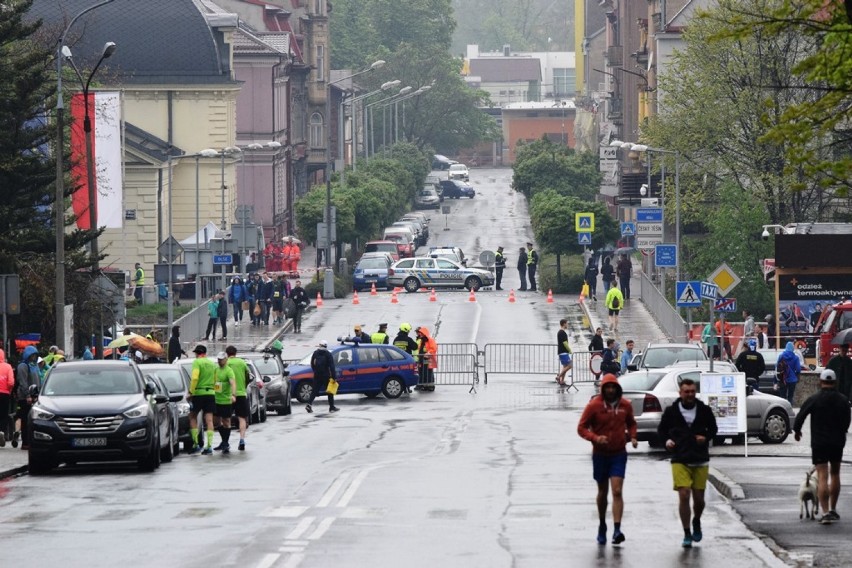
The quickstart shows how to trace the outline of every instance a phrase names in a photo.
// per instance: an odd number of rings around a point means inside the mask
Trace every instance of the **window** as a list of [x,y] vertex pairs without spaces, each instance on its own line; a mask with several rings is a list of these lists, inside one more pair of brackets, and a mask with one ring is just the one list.
[[319,15],[324,15],[325,11],[325,0],[315,0],[314,5],[314,14]]
[[576,70],[567,68],[553,68],[553,86],[554,96],[564,96],[573,94],[576,89],[575,85],[576,77]]
[[430,269],[434,267],[433,261],[430,259],[417,259],[416,263],[416,267],[419,269]]
[[405,360],[404,354],[398,351],[391,349],[381,349],[380,353],[382,356],[383,360],[397,360],[395,361]]
[[395,267],[395,269],[408,269],[413,268],[414,264],[414,259],[405,259],[407,260],[399,261]]
[[379,348],[375,347],[360,347],[358,350],[359,362],[360,364],[369,363],[375,363],[382,359],[381,358],[379,352]]
[[323,132],[324,133],[322,116],[318,113],[312,113],[310,120],[310,146],[313,148],[325,148]]
[[335,352],[334,355],[336,365],[346,364],[350,364],[353,360],[351,349],[342,349]]
[[324,45],[316,45],[316,59],[315,63],[316,79],[319,83],[325,81],[325,50]]
[[438,267],[443,270],[457,270],[460,268],[450,261],[443,259],[438,259]]

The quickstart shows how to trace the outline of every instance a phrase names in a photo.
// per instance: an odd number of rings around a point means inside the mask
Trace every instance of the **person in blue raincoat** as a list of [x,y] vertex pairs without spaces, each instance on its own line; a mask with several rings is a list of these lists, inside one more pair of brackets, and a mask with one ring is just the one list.
[[234,277],[228,291],[228,300],[233,306],[235,326],[239,326],[243,318],[244,312],[242,301],[249,301],[249,294],[245,283],[238,277]]
[[792,341],[788,341],[784,350],[779,356],[776,363],[776,376],[773,388],[777,391],[779,395],[786,399],[793,405],[796,386],[802,369],[800,360],[796,352]]

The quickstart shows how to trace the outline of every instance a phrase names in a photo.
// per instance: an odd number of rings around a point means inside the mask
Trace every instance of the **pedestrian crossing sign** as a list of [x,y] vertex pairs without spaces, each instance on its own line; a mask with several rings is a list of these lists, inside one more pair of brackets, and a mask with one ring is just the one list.
[[581,245],[592,246],[592,234],[588,232],[578,232],[578,243]]
[[676,281],[676,307],[700,307],[702,302],[699,292],[701,284],[700,281]]
[[595,217],[594,213],[588,212],[581,213],[575,213],[575,229],[577,233],[584,232],[594,232],[595,228]]
[[633,222],[621,222],[621,234],[623,237],[632,236],[636,236],[636,224]]

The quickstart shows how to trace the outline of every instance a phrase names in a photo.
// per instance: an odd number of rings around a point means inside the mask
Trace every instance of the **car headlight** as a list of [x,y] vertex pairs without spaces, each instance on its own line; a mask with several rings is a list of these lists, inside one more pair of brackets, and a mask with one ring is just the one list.
[[32,409],[32,418],[38,420],[52,420],[55,416],[55,415],[42,408],[38,406],[34,406]]
[[190,412],[190,406],[188,403],[184,402],[180,402],[177,406],[179,418],[180,417],[188,416]]
[[143,403],[123,413],[125,417],[132,418],[139,418],[147,415],[148,411],[148,403]]

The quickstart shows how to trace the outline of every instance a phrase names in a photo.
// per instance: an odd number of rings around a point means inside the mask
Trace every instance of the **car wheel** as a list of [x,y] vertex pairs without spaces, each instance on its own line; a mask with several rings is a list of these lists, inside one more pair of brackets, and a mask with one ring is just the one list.
[[55,465],[49,458],[35,455],[30,451],[28,454],[28,470],[29,474],[34,476],[43,475],[49,472]]
[[385,379],[382,388],[382,394],[389,399],[395,399],[400,397],[405,390],[405,386],[401,378],[397,376],[390,376]]
[[262,423],[267,421],[267,411],[265,405],[263,405],[260,409],[260,422]]
[[481,280],[475,276],[471,276],[466,279],[465,283],[465,287],[470,291],[478,291],[482,285]]
[[784,442],[788,436],[789,430],[788,420],[783,411],[778,409],[774,409],[768,414],[761,429],[761,433],[759,437],[762,442],[768,444],[779,444]]
[[168,463],[172,461],[174,457],[174,445],[172,437],[174,435],[170,432],[170,438],[166,447],[160,450],[160,458],[161,462]]
[[407,293],[412,293],[417,292],[421,285],[418,279],[413,277],[409,277],[404,281],[403,286]]
[[138,465],[141,470],[148,472],[152,472],[158,468],[160,464],[160,450],[159,446],[160,442],[158,432],[153,444],[149,451],[148,455],[138,461]]
[[313,386],[312,381],[302,381],[297,384],[296,390],[296,399],[300,402],[306,404],[310,402],[313,392]]
[[284,403],[285,404],[284,411],[284,415],[288,415],[292,414],[292,409],[291,398],[288,393]]

